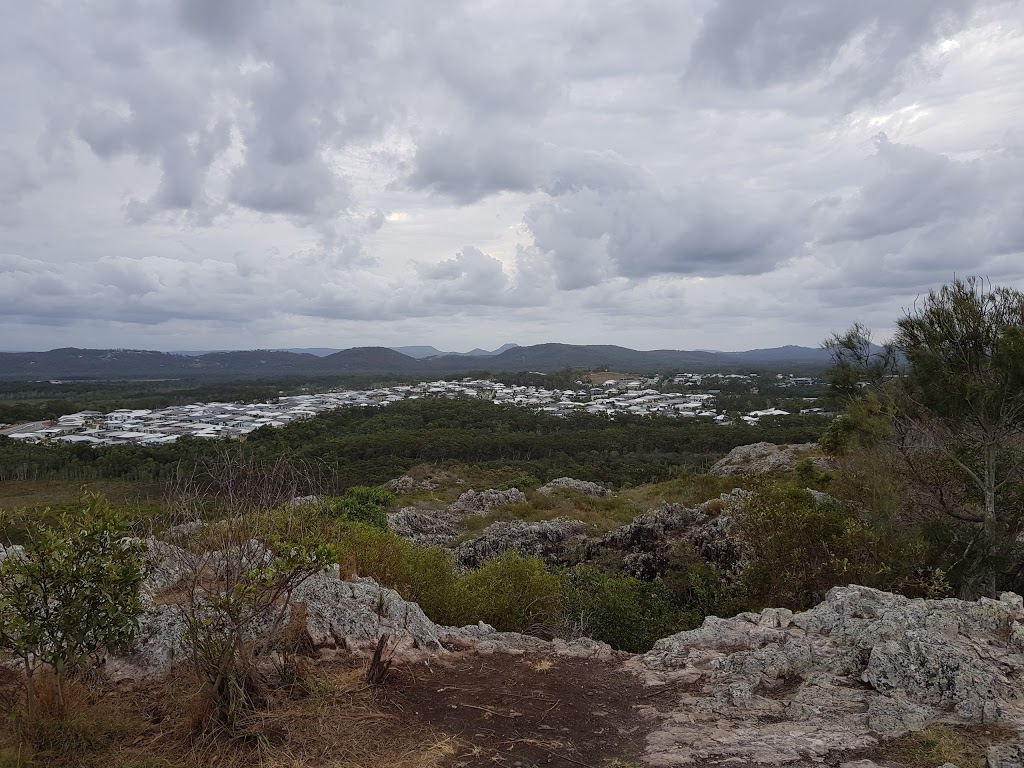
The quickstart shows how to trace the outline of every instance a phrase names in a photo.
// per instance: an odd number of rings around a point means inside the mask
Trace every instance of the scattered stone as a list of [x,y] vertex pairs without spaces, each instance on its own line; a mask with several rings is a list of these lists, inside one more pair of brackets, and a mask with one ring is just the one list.
[[494,523],[486,528],[477,538],[461,543],[454,550],[457,563],[464,568],[478,568],[488,559],[513,551],[525,556],[538,557],[550,564],[559,564],[569,546],[582,542],[585,538],[586,525],[579,521],[559,518],[554,520],[532,523],[520,520]]
[[469,490],[464,493],[452,504],[447,508],[450,513],[461,516],[478,515],[486,514],[493,507],[523,503],[527,500],[525,494],[514,487],[505,491],[492,489],[480,491]]
[[305,495],[307,496],[295,497],[289,500],[288,505],[293,508],[300,507],[320,507],[321,501],[319,497],[315,495]]
[[675,705],[660,715],[663,724],[649,737],[647,760],[657,766],[698,764],[708,760],[769,763],[819,759],[830,752],[874,746],[880,736],[893,736],[937,722],[1024,724],[1024,684],[1011,673],[1024,665],[1021,649],[1013,646],[1008,629],[1024,620],[1020,597],[1008,593],[999,600],[964,601],[911,599],[863,587],[832,588],[821,604],[799,615],[773,608],[728,619],[708,617],[700,628],[663,639],[652,650],[626,664],[652,684],[688,680]]
[[609,495],[609,490],[598,484],[593,482],[583,481],[568,477],[561,477],[551,481],[537,489],[537,492],[542,494],[547,495],[560,491],[569,491],[592,497],[604,497]]
[[782,445],[776,445],[765,441],[735,448],[713,466],[707,474],[717,476],[740,475],[762,475],[784,470],[791,470],[802,460],[810,457],[817,469],[828,469],[827,460],[819,456],[809,456],[822,450],[817,443]]
[[[207,524],[203,520],[196,519],[196,520],[184,522],[167,528],[161,535],[162,539],[169,542],[176,542],[188,539],[195,535],[197,532],[205,528]],[[289,503],[294,506],[294,499]],[[314,499],[317,497],[309,497]]]

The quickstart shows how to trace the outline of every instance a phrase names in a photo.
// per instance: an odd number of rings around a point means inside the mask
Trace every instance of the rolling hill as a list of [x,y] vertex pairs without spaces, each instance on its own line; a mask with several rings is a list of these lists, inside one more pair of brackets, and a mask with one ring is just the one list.
[[446,354],[417,358],[386,347],[357,347],[322,356],[305,352],[274,350],[229,351],[190,355],[139,350],[62,348],[43,352],[0,353],[0,377],[11,379],[132,379],[160,377],[234,376],[247,377],[397,374],[404,376],[428,376],[485,370],[495,372],[530,371],[550,372],[567,368],[623,371],[641,373],[675,371],[717,371],[728,372],[760,368],[777,370],[806,371],[820,370],[829,364],[829,354],[825,350],[794,346],[731,353],[702,351],[664,350],[640,351],[613,345],[574,345],[550,343],[527,346],[512,346],[494,355]]

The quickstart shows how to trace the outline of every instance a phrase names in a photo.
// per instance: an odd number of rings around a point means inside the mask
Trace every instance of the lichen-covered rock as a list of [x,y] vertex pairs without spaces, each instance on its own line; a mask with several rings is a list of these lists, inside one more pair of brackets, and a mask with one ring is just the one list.
[[570,477],[560,477],[549,482],[537,489],[537,492],[542,494],[547,495],[561,491],[569,491],[592,497],[605,497],[610,493],[607,489],[596,483],[578,480]]
[[463,516],[486,514],[493,507],[522,503],[526,503],[526,496],[516,488],[505,490],[490,489],[481,491],[469,490],[462,494],[457,500],[448,507],[448,511],[454,515]]
[[833,588],[821,604],[799,615],[775,608],[725,619],[709,617],[700,628],[663,639],[650,651],[627,664],[651,683],[686,682],[685,690],[649,739],[647,759],[654,765],[686,765],[725,760],[778,763],[800,759],[818,759],[830,752],[873,745],[880,736],[891,736],[941,720],[1024,725],[1024,684],[1014,673],[1024,665],[1024,655],[1012,642],[1012,628],[1024,620],[1020,597],[1006,593],[1001,600],[960,601],[911,599],[863,587]]
[[398,535],[417,544],[447,546],[458,537],[458,529],[451,514],[446,511],[406,507],[396,512],[387,514],[388,528]]
[[817,467],[821,469],[827,468],[827,462],[819,456],[814,456],[821,450],[817,443],[784,445],[778,445],[763,442],[736,447],[709,469],[708,474],[717,476],[740,475],[762,475],[784,470],[791,470],[803,459],[810,457]]
[[168,542],[150,537],[143,541],[147,549],[147,560],[148,566],[142,586],[143,598],[147,599],[178,584],[189,572],[195,572],[196,556],[188,551]]
[[986,768],[1021,768],[1024,764],[1024,742],[1013,742],[989,747],[986,753]]
[[395,591],[381,586],[370,577],[341,581],[336,567],[314,575],[302,583],[293,594],[293,603],[302,603],[305,607],[307,630],[314,644],[320,647],[335,647],[349,650],[372,649],[382,634],[389,634],[400,649],[413,649],[440,652],[442,648],[438,636],[438,627],[423,612],[417,604],[406,601]]
[[[734,518],[726,513],[712,516],[698,508],[688,508],[681,504],[666,504],[637,516],[633,521],[587,544],[583,553],[586,559],[593,559],[609,552],[623,552],[623,566],[627,574],[645,580],[651,580],[665,573],[668,563],[667,557],[673,546],[680,542],[689,542],[706,561],[730,573],[739,572],[746,562],[746,554]],[[738,502],[739,497],[724,495],[730,505]],[[723,502],[715,506],[719,509],[726,508]]]
[[519,520],[495,523],[489,526],[476,538],[463,542],[454,549],[457,563],[464,568],[478,568],[488,559],[513,551],[525,556],[538,557],[551,564],[559,563],[569,547],[584,540],[586,526],[578,520],[558,519],[533,523]]

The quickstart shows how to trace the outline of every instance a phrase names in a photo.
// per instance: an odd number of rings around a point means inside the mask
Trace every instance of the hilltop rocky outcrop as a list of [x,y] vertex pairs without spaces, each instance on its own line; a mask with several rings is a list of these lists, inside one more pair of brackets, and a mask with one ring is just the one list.
[[778,445],[766,442],[761,442],[736,447],[711,467],[707,474],[715,476],[746,475],[764,475],[794,469],[799,462],[809,458],[817,469],[828,469],[828,462],[821,456],[822,450],[817,443]]
[[597,539],[587,542],[584,552],[584,559],[595,559],[606,553],[622,553],[624,570],[634,577],[650,580],[665,572],[669,552],[678,542],[689,542],[704,560],[727,572],[739,571],[745,562],[745,552],[734,517],[729,513],[748,495],[742,489],[735,489],[730,493],[721,495],[719,499],[694,507],[665,503],[638,516],[631,522]]
[[558,518],[553,520],[538,522],[530,522],[518,520],[497,522],[489,526],[477,537],[460,544],[453,549],[457,564],[464,568],[478,568],[487,560],[513,551],[525,556],[539,557],[549,564],[559,564],[568,550],[586,540],[586,525],[576,520]]
[[[799,615],[777,607],[727,618],[708,617],[700,628],[661,639],[650,652],[634,655],[613,651],[605,644],[587,638],[549,641],[521,634],[499,632],[484,623],[458,628],[437,625],[415,604],[368,578],[343,579],[336,565],[309,578],[292,595],[293,616],[300,617],[314,652],[368,655],[384,633],[392,637],[398,662],[469,654],[583,658],[612,670],[625,669],[645,686],[643,694],[628,693],[645,737],[644,761],[653,766],[808,763],[877,745],[880,740],[935,723],[988,724],[1024,734],[1024,599],[1014,593],[977,601],[912,599],[860,586],[834,587],[819,605]],[[133,651],[108,663],[107,669],[116,679],[154,676],[185,660],[179,584],[196,556],[172,544],[152,539],[146,541],[152,563],[145,590],[147,607]],[[630,530],[634,545],[651,525],[670,528],[677,523],[662,514]],[[995,766],[1010,766],[1018,746],[1004,746],[993,752]],[[205,553],[211,564],[223,559],[223,553]],[[690,510],[690,525],[702,525]]]
[[546,496],[561,491],[568,491],[591,497],[605,497],[611,493],[608,489],[596,483],[578,480],[570,477],[559,477],[539,487],[537,492]]
[[516,488],[512,488],[505,490],[499,490],[491,489],[479,491],[471,489],[460,495],[447,509],[450,514],[460,516],[480,515],[485,514],[495,507],[523,503],[527,501],[526,495]]

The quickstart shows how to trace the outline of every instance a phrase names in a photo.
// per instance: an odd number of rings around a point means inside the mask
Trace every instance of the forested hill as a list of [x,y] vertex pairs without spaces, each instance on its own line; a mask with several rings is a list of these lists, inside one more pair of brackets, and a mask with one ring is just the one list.
[[18,379],[192,377],[205,375],[246,376],[388,374],[428,376],[473,371],[552,371],[570,368],[635,372],[696,371],[737,371],[756,367],[816,371],[829,363],[829,354],[824,350],[793,346],[733,353],[669,350],[639,351],[611,345],[572,345],[552,343],[529,346],[518,346],[485,358],[456,355],[445,355],[418,359],[385,347],[355,347],[321,357],[312,354],[283,351],[257,350],[222,352],[192,355],[133,350],[105,350],[64,348],[43,352],[0,353],[0,377]]

